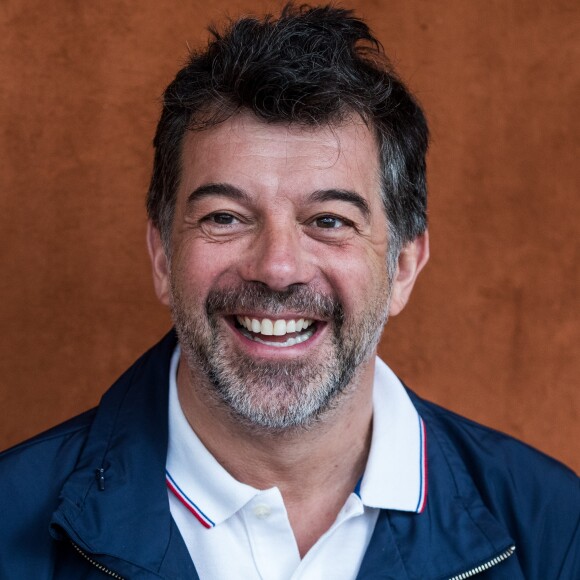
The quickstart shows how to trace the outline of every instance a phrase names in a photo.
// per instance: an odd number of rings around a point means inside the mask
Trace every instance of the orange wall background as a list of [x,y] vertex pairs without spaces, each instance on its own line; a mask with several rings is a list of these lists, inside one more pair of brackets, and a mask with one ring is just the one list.
[[[400,376],[420,394],[483,423],[515,435],[580,470],[578,285],[578,105],[578,3],[570,0],[440,0],[353,0],[350,5],[369,21],[401,73],[426,108],[433,134],[429,163],[432,258],[405,313],[390,321],[380,351]],[[144,201],[152,160],[151,142],[159,112],[159,97],[185,58],[187,49],[205,41],[208,21],[275,8],[276,4],[249,0],[203,2],[199,0],[103,0],[99,2],[4,0],[0,4],[0,336],[0,447],[6,447],[95,404],[111,382],[170,326],[169,316],[154,298],[144,243],[145,221]]]

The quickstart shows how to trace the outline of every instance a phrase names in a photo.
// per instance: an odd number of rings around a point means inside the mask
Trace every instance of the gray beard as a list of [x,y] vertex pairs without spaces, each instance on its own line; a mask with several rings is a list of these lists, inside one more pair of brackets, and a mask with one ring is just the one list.
[[[190,368],[201,371],[201,377],[192,377],[196,388],[202,388],[203,383],[212,401],[229,411],[237,421],[250,428],[268,431],[278,431],[311,426],[337,406],[348,394],[357,368],[374,353],[387,318],[390,293],[388,288],[383,302],[371,305],[358,320],[346,321],[342,306],[333,298],[320,294],[305,286],[292,287],[287,291],[277,293],[258,283],[247,283],[236,288],[210,291],[205,304],[205,318],[190,311],[174,285],[172,289],[172,314],[182,350]],[[272,318],[284,311],[302,312],[305,317],[327,320],[332,332],[331,340],[317,354],[290,361],[272,361],[256,360],[227,346],[223,334],[231,331],[220,326],[221,314],[249,310],[267,311]]]

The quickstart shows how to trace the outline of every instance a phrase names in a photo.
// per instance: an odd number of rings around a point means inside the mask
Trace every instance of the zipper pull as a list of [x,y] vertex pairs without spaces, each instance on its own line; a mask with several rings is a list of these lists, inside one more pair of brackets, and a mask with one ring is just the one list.
[[99,491],[105,491],[105,487],[104,468],[100,468],[96,470],[95,476],[97,481]]

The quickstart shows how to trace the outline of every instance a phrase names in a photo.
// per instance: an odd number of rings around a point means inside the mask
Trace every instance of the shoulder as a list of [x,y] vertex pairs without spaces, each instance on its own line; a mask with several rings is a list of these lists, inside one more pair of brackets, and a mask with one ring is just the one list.
[[7,556],[0,559],[0,578],[23,578],[42,577],[50,567],[49,562],[53,562],[57,548],[48,531],[52,515],[59,503],[60,493],[64,483],[74,469],[85,445],[95,414],[95,409],[84,413],[9,449],[0,454],[0,510],[2,517],[0,528],[0,551]]
[[[413,402],[426,424],[428,453],[440,453],[459,489],[473,488],[485,506],[507,529],[518,547],[518,558],[531,564],[537,553],[550,554],[565,567],[578,557],[577,537],[580,524],[580,480],[574,472],[563,464],[517,439],[468,419],[420,398],[410,392]],[[536,561],[531,567],[541,565]]]
[[0,528],[0,539],[6,532],[13,537],[18,529],[39,530],[46,534],[51,514],[58,505],[58,496],[64,482],[73,470],[84,445],[95,413],[95,409],[88,411],[28,440],[0,453],[0,486],[2,501],[3,524]]
[[76,462],[83,447],[95,414],[96,409],[91,409],[50,429],[0,453],[0,468],[3,475],[0,486],[5,493],[7,486],[12,486],[12,499],[27,491],[31,491],[35,487],[47,491],[53,488],[60,489],[58,482],[63,480],[74,469]]
[[[417,410],[426,422],[430,432],[445,449],[451,450],[462,458],[469,469],[485,469],[486,478],[512,473],[516,475],[516,480],[528,481],[537,477],[541,478],[543,487],[552,484],[572,489],[577,494],[580,481],[575,473],[565,465],[522,441],[492,428],[485,426],[410,393]],[[550,482],[546,481],[549,476],[553,478]]]
[[74,453],[70,445],[74,446],[83,441],[95,415],[96,409],[91,409],[41,433],[0,453],[0,464],[8,468],[32,460],[36,457],[42,457],[46,460],[50,455],[62,453],[67,450]]

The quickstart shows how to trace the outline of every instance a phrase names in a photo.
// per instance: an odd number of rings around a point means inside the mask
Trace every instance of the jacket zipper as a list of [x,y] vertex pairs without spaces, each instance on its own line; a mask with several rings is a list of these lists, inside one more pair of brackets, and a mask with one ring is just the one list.
[[118,580],[124,580],[124,578],[116,573],[110,570],[101,564],[100,564],[88,556],[76,543],[71,540],[72,545],[79,554],[91,564],[103,573],[108,575]]
[[451,580],[464,580],[487,570],[493,567],[502,562],[512,555],[515,551],[515,546],[511,546],[500,554],[492,559],[470,570],[457,575],[449,579]]

